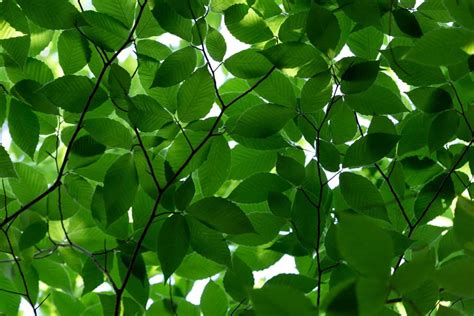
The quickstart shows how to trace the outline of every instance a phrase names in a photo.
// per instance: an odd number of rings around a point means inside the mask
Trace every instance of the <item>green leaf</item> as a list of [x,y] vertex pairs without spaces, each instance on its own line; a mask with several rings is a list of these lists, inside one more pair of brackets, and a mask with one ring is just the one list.
[[229,174],[231,163],[231,152],[227,140],[223,137],[217,137],[212,142],[206,160],[198,169],[198,176],[201,187],[202,194],[205,196],[209,196],[215,193],[223,184],[227,179]]
[[169,87],[177,84],[185,80],[190,77],[194,70],[196,66],[196,54],[194,48],[190,47],[186,47],[172,53],[171,55],[166,58],[156,73],[156,74],[151,87]]
[[8,116],[9,130],[12,138],[16,145],[17,145],[28,155],[33,158],[39,139],[40,126],[39,123],[38,118],[31,110],[28,106],[14,99],[12,99]]
[[265,20],[260,17],[254,9],[243,4],[236,4],[225,10],[225,23],[228,29],[233,36],[243,43],[252,44],[258,43],[269,40],[273,37],[273,34],[269,27],[266,25]]
[[457,64],[463,60],[467,60],[469,54],[472,53],[469,49],[474,43],[474,32],[463,28],[438,28],[425,34],[419,39],[408,53],[405,58],[409,60],[414,61],[421,64],[434,66],[445,65],[452,65]]
[[[51,81],[38,91],[44,94],[50,101],[58,107],[73,113],[81,113],[88,102],[90,96],[94,90],[94,84],[92,80],[84,76],[79,76],[67,75]],[[90,109],[96,108],[104,102],[107,98],[107,94],[100,86],[95,93],[91,102]]]
[[87,38],[91,40],[99,46],[109,51],[117,51],[126,41],[128,37],[128,30],[122,23],[108,15],[92,11],[85,11],[82,15],[87,25],[80,28],[82,32],[86,34]]
[[378,30],[374,27],[369,26],[361,29],[356,29],[352,31],[347,40],[347,44],[352,52],[358,57],[370,60],[375,60],[379,54],[379,50],[383,43],[384,36],[383,33]]
[[167,3],[163,1],[159,1],[155,6],[152,12],[155,18],[163,29],[170,33],[180,37],[185,40],[191,41],[192,37],[191,32],[192,25],[192,21],[188,19],[184,18],[180,15]]
[[245,214],[237,205],[225,199],[216,197],[208,197],[210,198],[205,198],[191,205],[187,210],[188,213],[209,226],[221,232],[231,234],[240,234],[253,232],[254,228]]
[[264,75],[269,72],[272,67],[272,65],[268,59],[266,58],[255,49],[247,49],[239,52],[233,55],[225,60],[224,64],[227,70],[235,76],[240,78],[247,79],[259,77]]
[[270,173],[258,173],[253,175],[246,179],[242,182],[234,189],[229,197],[230,200],[240,203],[255,203],[262,202],[266,200],[270,192],[282,192],[288,190],[291,186],[289,183],[277,175]]
[[212,281],[209,282],[204,289],[201,298],[200,303],[202,311],[205,316],[222,316],[226,314],[228,307],[228,300],[226,295],[223,289],[218,285]]
[[184,217],[178,214],[167,218],[161,227],[158,237],[158,246],[157,251],[161,266],[166,282],[169,278],[176,270],[180,265],[188,249],[190,241],[190,235],[188,226]]
[[364,61],[351,64],[344,72],[341,77],[341,91],[346,94],[357,93],[365,91],[374,83],[379,71],[379,66],[380,62],[376,61]]
[[177,109],[178,118],[183,122],[189,122],[204,117],[210,111],[215,99],[215,93],[213,80],[206,66],[198,69],[197,71],[182,84],[179,90],[177,98],[178,98]]
[[264,287],[271,286],[286,286],[291,287],[304,293],[308,293],[312,291],[317,285],[317,281],[314,279],[303,275],[295,274],[278,274],[265,282]]
[[226,54],[227,49],[227,45],[225,39],[219,31],[211,27],[209,27],[208,33],[205,40],[205,44],[209,54],[214,60],[221,62]]
[[258,315],[276,315],[280,316],[287,315],[298,315],[305,316],[314,315],[318,312],[309,299],[301,292],[291,287],[283,285],[271,285],[269,286],[265,286],[260,289],[256,289],[251,292],[251,299],[254,307]]
[[231,258],[229,249],[226,241],[222,234],[215,230],[208,227],[192,217],[187,215],[186,219],[189,227],[191,237],[190,242],[191,247],[199,254],[217,263],[228,266],[231,266]]
[[399,95],[397,95],[388,88],[374,83],[368,90],[359,93],[347,95],[344,98],[348,105],[359,113],[367,115],[372,115],[395,114],[408,111],[402,102]]
[[255,88],[255,91],[261,96],[268,101],[276,104],[286,106],[294,109],[297,103],[293,84],[291,82],[283,73],[277,71],[273,71],[268,77]]
[[254,212],[247,215],[249,219],[255,229],[255,232],[237,235],[235,236],[230,236],[229,240],[237,244],[241,245],[254,246],[266,244],[270,242],[277,237],[280,230],[286,221],[279,217],[277,217],[272,214],[260,212]]
[[423,32],[419,23],[414,14],[408,10],[403,8],[399,8],[393,11],[393,16],[396,23],[400,30],[404,33],[413,37],[418,38],[422,36]]
[[20,250],[24,250],[35,245],[45,237],[47,232],[48,226],[44,221],[38,221],[33,223],[26,228],[21,235],[19,243]]
[[460,119],[458,114],[453,110],[448,110],[438,114],[434,119],[430,127],[428,138],[428,146],[431,152],[433,152],[441,148],[454,137],[459,124]]
[[304,181],[305,175],[305,169],[303,165],[302,165],[292,158],[280,155],[279,154],[276,165],[276,170],[279,175],[289,181],[295,185],[300,185]]
[[337,228],[337,242],[341,254],[348,264],[364,276],[385,279],[390,276],[390,270],[391,260],[393,256],[393,242],[388,233],[377,226],[367,218],[363,216],[354,214],[347,212],[339,214],[340,223]]
[[290,218],[291,214],[291,202],[287,196],[282,193],[278,192],[270,192],[268,198],[267,202],[269,207],[271,211],[274,215],[286,218]]
[[11,160],[9,154],[1,144],[0,146],[0,177],[3,178],[16,178],[17,176],[16,172],[14,168]]
[[188,207],[192,200],[194,196],[195,192],[195,188],[194,183],[192,177],[188,177],[178,188],[175,193],[174,197],[174,201],[177,209],[183,211]]
[[65,74],[72,74],[80,70],[86,66],[90,60],[91,56],[91,51],[88,43],[86,39],[76,30],[66,30],[61,33],[58,40],[58,53],[59,63]]
[[415,106],[422,111],[428,113],[435,113],[447,110],[453,107],[453,102],[448,92],[443,89],[439,88],[425,87],[421,87],[415,89],[408,92],[407,93],[410,98]]
[[26,16],[39,26],[50,29],[63,29],[74,28],[75,24],[79,21],[79,13],[73,5],[67,1],[59,0],[45,0],[40,2],[25,0],[18,0],[17,2],[21,7]]
[[167,111],[155,100],[151,97],[146,95],[137,95],[132,97],[129,106],[129,110],[128,114],[131,121],[137,128],[144,132],[151,132],[161,128],[167,123],[172,122],[172,118],[168,111]]
[[463,257],[456,259],[454,259],[443,265],[441,267],[436,274],[436,279],[440,286],[450,293],[463,297],[470,298],[474,297],[474,288],[472,285],[474,281],[474,259],[467,257]]
[[96,141],[89,135],[79,137],[72,146],[71,151],[72,153],[82,157],[87,157],[96,156],[101,154],[105,152],[106,146]]
[[128,149],[131,147],[132,141],[132,136],[129,130],[122,124],[115,120],[103,118],[98,118],[94,119],[89,119],[84,121],[84,128],[94,139],[100,143],[110,147],[118,147]]
[[308,16],[306,27],[307,35],[311,43],[322,52],[331,57],[335,54],[336,47],[339,41],[341,34],[341,29],[338,21],[334,13],[319,5],[316,4],[312,6]]
[[179,14],[186,18],[191,19],[196,18],[196,19],[201,16],[205,13],[205,8],[202,2],[200,1],[193,1],[191,2],[187,0],[168,0],[169,5],[173,7]]
[[357,167],[374,163],[388,155],[396,145],[400,137],[394,134],[380,133],[370,133],[354,142],[347,150],[344,158],[343,165],[347,167]]
[[277,156],[275,152],[262,150],[255,150],[238,144],[238,145],[231,149],[231,165],[229,177],[231,179],[242,180],[256,173],[264,172],[268,172],[274,167],[276,160]]
[[285,42],[287,43],[278,44],[274,46],[270,47],[266,49],[261,52],[273,65],[280,69],[287,68],[291,68],[300,67],[306,64],[319,56],[319,52],[309,45],[303,43],[297,42]]
[[229,129],[231,135],[235,134],[241,136],[255,138],[263,138],[271,136],[279,132],[296,113],[294,110],[287,107],[274,104],[259,104],[261,105],[256,105],[237,115],[230,117],[227,122]]
[[98,12],[106,14],[118,20],[124,24],[128,28],[132,26],[134,18],[134,14],[136,2],[132,0],[93,0],[92,3]]
[[387,211],[385,207],[385,203],[378,189],[366,178],[356,174],[344,172],[340,176],[340,189],[343,197],[347,204],[359,212],[365,215],[384,220],[388,220]]
[[301,92],[301,98],[300,102],[301,106],[301,110],[305,113],[313,113],[318,111],[323,108],[331,99],[332,93],[331,76],[327,73],[322,73],[313,77],[306,82]]
[[123,215],[127,213],[133,202],[138,188],[137,172],[135,168],[133,157],[130,153],[123,155],[114,162],[107,171],[104,181],[104,198],[107,220],[107,225],[111,224]]
[[474,222],[474,203],[466,198],[459,197],[457,201],[453,223],[453,227],[454,235],[456,239],[465,250],[467,253],[474,254],[474,234],[472,230],[472,225]]
[[232,268],[227,270],[223,279],[224,287],[226,291],[234,300],[239,301],[248,298],[250,292],[254,284],[254,279],[250,267],[240,258],[234,254],[232,261]]
[[465,27],[472,29],[474,29],[474,6],[472,2],[468,0],[443,0],[444,4],[448,11],[450,15],[454,18],[456,22]]
[[312,249],[316,246],[318,238],[318,227],[323,227],[324,215],[318,216],[318,212],[323,213],[323,209],[321,206],[318,211],[318,201],[319,196],[306,192],[302,190],[297,190],[293,203],[291,213],[291,217],[296,229],[296,234],[301,244],[310,249]]

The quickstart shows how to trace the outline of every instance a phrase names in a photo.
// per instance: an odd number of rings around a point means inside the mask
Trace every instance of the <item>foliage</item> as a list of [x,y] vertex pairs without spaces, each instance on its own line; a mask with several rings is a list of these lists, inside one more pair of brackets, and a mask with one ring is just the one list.
[[[474,3],[470,0],[426,0],[416,7],[413,0],[154,0],[94,0],[87,5],[71,0],[4,0],[0,2],[0,117],[4,135],[0,153],[0,314],[17,315],[21,299],[27,302],[35,314],[86,315],[361,315],[474,315],[474,204],[471,200],[474,163]],[[272,267],[284,254],[295,260],[298,273],[281,273],[267,280],[256,279],[253,272]],[[209,279],[198,306],[185,299],[197,280]],[[242,50],[230,54],[229,35],[242,42]],[[168,38],[180,38],[179,45],[168,45]]]

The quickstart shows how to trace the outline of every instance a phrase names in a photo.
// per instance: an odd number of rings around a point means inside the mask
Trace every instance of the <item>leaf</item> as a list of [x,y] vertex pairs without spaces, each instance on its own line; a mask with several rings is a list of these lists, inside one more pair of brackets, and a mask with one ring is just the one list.
[[239,144],[231,149],[231,164],[229,178],[231,179],[242,180],[256,173],[264,172],[268,172],[274,167],[277,157],[276,153],[271,151],[259,150],[252,149]]
[[124,24],[128,29],[132,26],[134,18],[135,5],[136,5],[135,1],[131,0],[117,0],[119,1],[111,0],[93,0],[92,3],[98,12],[106,14],[118,20]]
[[240,258],[236,255],[233,255],[232,262],[232,268],[227,270],[224,276],[223,281],[224,287],[227,293],[236,301],[240,301],[248,297],[249,293],[254,285],[254,279],[250,267]]
[[273,65],[280,69],[287,68],[291,68],[300,67],[306,64],[319,56],[319,52],[309,45],[303,43],[297,42],[287,42],[285,43],[279,44],[270,47],[266,49],[261,52]]
[[179,210],[183,210],[183,211],[188,207],[192,200],[194,196],[195,192],[195,188],[194,183],[192,177],[188,177],[177,189],[174,196],[174,201],[177,209]]
[[273,103],[291,108],[295,108],[296,104],[296,99],[293,85],[287,77],[280,72],[274,70],[268,77],[255,88],[256,92],[265,99],[272,103]]
[[237,235],[228,237],[230,241],[240,245],[254,246],[266,244],[270,242],[277,237],[282,227],[286,222],[286,221],[279,217],[277,217],[272,214],[260,212],[254,212],[247,215],[255,230],[255,232]]
[[108,15],[92,11],[86,11],[81,14],[87,25],[80,27],[81,31],[86,34],[87,38],[106,50],[113,52],[118,50],[126,41],[128,37],[128,30],[122,23]]
[[313,77],[306,82],[301,92],[301,100],[300,98],[301,110],[305,113],[314,113],[325,107],[324,106],[331,100],[332,93],[331,78],[327,73],[323,73]]
[[209,197],[196,202],[189,207],[188,206],[187,212],[194,217],[209,226],[221,232],[231,234],[241,234],[255,231],[248,218],[238,206],[231,202],[225,199],[216,197]]
[[40,2],[25,0],[17,0],[23,11],[33,22],[42,27],[50,29],[62,29],[73,28],[79,19],[79,13],[73,5],[67,1],[57,0],[45,0],[40,3]]
[[37,221],[28,226],[23,232],[19,240],[19,244],[20,250],[24,250],[35,245],[45,237],[47,232],[48,226],[45,222],[41,221]]
[[382,45],[384,37],[383,33],[378,30],[374,27],[369,26],[361,29],[356,29],[348,36],[347,44],[352,52],[358,57],[370,60],[374,60],[378,57],[379,50]]
[[39,123],[38,118],[31,110],[28,106],[14,99],[12,99],[8,116],[9,130],[12,138],[16,145],[17,145],[28,155],[33,158],[39,139],[40,126]]
[[254,9],[244,4],[236,4],[225,10],[225,24],[232,35],[243,43],[252,44],[258,43],[269,40],[273,37],[273,33],[262,18],[258,15]]
[[261,105],[256,105],[248,109],[239,115],[231,116],[227,122],[231,135],[235,134],[241,136],[255,138],[263,138],[271,136],[279,132],[294,115],[296,114],[294,110],[287,107],[274,104],[259,104]]
[[8,153],[2,145],[0,145],[0,178],[16,178],[17,176],[16,172],[13,166],[12,162]]
[[354,142],[347,150],[342,164],[347,167],[357,167],[374,163],[388,155],[396,145],[400,137],[394,134],[380,133],[370,133]]
[[408,53],[405,58],[409,60],[417,62],[421,64],[434,66],[445,65],[452,65],[457,64],[461,61],[467,59],[469,53],[469,48],[474,42],[474,32],[463,28],[437,28],[425,34],[419,39]]
[[224,64],[227,70],[237,77],[245,79],[249,79],[259,77],[264,75],[272,69],[272,65],[268,59],[266,58],[255,49],[247,49],[239,52],[233,55],[225,60]]
[[315,4],[310,8],[306,26],[307,35],[311,43],[322,52],[329,56],[333,56],[334,54],[341,35],[341,29],[338,21],[335,15],[327,9],[319,5]]
[[287,196],[282,193],[278,192],[270,192],[267,201],[269,207],[271,211],[274,215],[286,218],[290,218],[291,214],[291,202]]
[[[92,80],[84,76],[79,76],[67,75],[56,79],[47,84],[40,89],[39,92],[44,94],[50,101],[58,107],[60,107],[70,112],[77,113],[81,113],[88,102],[89,98],[93,91],[94,87]],[[90,106],[91,109],[97,108],[100,105],[107,99],[107,94],[103,89],[99,87],[93,97]]]
[[474,29],[474,7],[472,2],[468,0],[444,0],[443,2],[449,13],[455,20],[459,24],[467,28]]
[[164,125],[172,121],[172,116],[155,100],[147,95],[137,95],[132,97],[129,106],[129,110],[128,114],[131,121],[137,128],[144,132],[151,132],[161,128]]
[[114,162],[107,171],[104,181],[104,199],[106,211],[107,223],[109,226],[123,215],[127,213],[133,202],[138,188],[137,172],[135,168],[133,157],[130,153],[123,155]]
[[190,245],[199,254],[219,264],[230,266],[231,264],[231,255],[226,240],[222,234],[215,230],[208,227],[192,217],[191,215],[186,217],[190,232]]
[[225,40],[221,33],[217,30],[211,27],[209,27],[208,33],[205,40],[205,44],[209,54],[213,59],[220,62],[223,60],[227,50],[227,45]]
[[428,146],[431,152],[433,152],[441,148],[454,137],[459,124],[460,119],[458,114],[453,110],[448,110],[438,114],[434,119],[431,124],[428,136]]
[[393,11],[393,16],[396,23],[400,30],[406,34],[416,38],[422,37],[423,32],[419,23],[414,14],[409,11],[408,9],[399,8]]
[[165,279],[165,283],[180,265],[187,252],[189,246],[190,240],[189,228],[184,217],[178,214],[167,218],[161,227],[158,237],[158,246],[157,251],[163,273]]
[[163,1],[159,1],[155,6],[152,12],[155,18],[163,29],[170,33],[180,37],[187,41],[191,41],[192,34],[191,36],[192,21],[184,18],[180,15],[167,3]]
[[65,74],[72,74],[80,70],[87,65],[90,60],[91,56],[91,52],[87,40],[76,30],[66,30],[61,33],[58,40],[58,54],[59,62]]
[[258,315],[292,315],[290,314],[305,316],[314,315],[317,311],[309,299],[301,292],[291,287],[282,285],[269,285],[271,286],[266,286],[260,289],[256,289],[251,292],[251,298],[254,307]]
[[352,267],[364,276],[378,278],[383,280],[389,277],[391,260],[393,256],[393,243],[387,232],[378,227],[366,217],[345,212],[340,214],[339,218],[340,222],[337,229],[337,241],[341,255],[348,263]]
[[156,73],[155,77],[151,86],[152,87],[169,87],[177,84],[181,82],[190,77],[194,70],[196,66],[196,54],[194,48],[190,47],[186,47],[181,49],[174,52],[164,60],[162,64]]
[[300,185],[304,181],[305,175],[305,169],[303,165],[302,165],[292,158],[279,155],[277,161],[276,166],[276,170],[279,175],[289,181],[295,185]]
[[[323,215],[323,209],[317,200],[319,198],[319,194],[315,192],[318,196],[316,196],[301,189],[297,191],[293,203],[291,213],[291,217],[295,227],[296,227],[296,234],[302,245],[309,249],[313,249],[317,245],[319,227],[323,227],[324,215],[318,216],[318,212]],[[320,206],[318,211],[318,205]]]
[[269,173],[258,173],[253,175],[246,179],[237,186],[232,192],[229,197],[230,200],[240,203],[255,203],[262,202],[266,200],[270,192],[281,192],[285,191],[289,189],[291,185],[286,181],[277,175]]
[[464,248],[466,252],[471,254],[474,253],[474,234],[471,229],[474,222],[474,203],[471,201],[460,196],[457,201],[453,223],[453,229],[454,235],[459,244]]
[[348,105],[359,113],[367,115],[373,115],[394,114],[408,111],[401,101],[400,97],[387,88],[376,84],[374,84],[367,90],[359,93],[346,95],[344,98]]
[[340,176],[340,189],[343,197],[347,204],[359,212],[365,215],[384,220],[388,220],[387,211],[385,207],[385,203],[378,189],[368,180],[366,178],[356,174],[344,172]]
[[12,38],[21,37],[27,34],[25,34],[19,31],[18,31],[7,22],[7,21],[4,20],[0,22],[0,40],[2,40]]
[[206,160],[198,169],[198,176],[201,187],[202,193],[205,196],[209,196],[215,193],[224,183],[227,179],[229,174],[231,163],[231,152],[227,140],[223,137],[217,137],[212,142]]
[[376,61],[363,61],[351,64],[344,72],[341,77],[341,91],[346,94],[357,93],[367,90],[375,81],[378,74],[380,62]]
[[204,290],[201,297],[200,303],[202,311],[205,316],[222,316],[226,314],[228,307],[228,300],[226,294],[222,288],[218,285],[212,281],[209,281]]
[[178,95],[177,111],[179,119],[183,122],[190,122],[201,118],[208,114],[215,100],[215,93],[213,80],[206,66],[198,69],[197,71],[182,84],[179,90]]
[[129,149],[132,143],[132,137],[129,130],[122,124],[115,120],[103,118],[98,118],[94,119],[89,119],[84,121],[84,129],[91,134],[94,139],[103,144],[110,147],[119,147]]
[[472,285],[474,281],[474,259],[467,257],[463,257],[456,259],[454,259],[443,265],[441,267],[436,274],[436,279],[440,286],[450,293],[463,297],[471,298],[474,297],[474,289]]
[[278,274],[265,282],[264,287],[271,286],[287,286],[295,289],[300,291],[304,293],[308,293],[312,291],[317,285],[317,281],[314,279],[303,275],[295,274]]
[[415,106],[422,111],[428,113],[435,113],[444,111],[449,109],[453,107],[453,103],[451,97],[448,92],[440,88],[425,87],[421,87],[410,91],[407,93],[410,98]]

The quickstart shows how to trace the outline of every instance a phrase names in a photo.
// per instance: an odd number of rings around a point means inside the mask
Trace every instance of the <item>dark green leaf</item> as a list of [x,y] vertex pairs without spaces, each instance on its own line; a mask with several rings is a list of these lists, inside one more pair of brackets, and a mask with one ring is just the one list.
[[8,118],[9,128],[11,136],[16,145],[17,145],[27,154],[32,158],[33,158],[39,139],[40,128],[38,119],[28,106],[14,99],[11,102]]
[[398,135],[383,133],[371,133],[361,138],[352,144],[348,149],[344,158],[343,165],[347,167],[357,167],[374,163],[388,155],[396,145],[400,137]]
[[177,84],[188,78],[192,73],[196,66],[196,54],[194,48],[190,47],[186,47],[176,51],[166,58],[156,73],[155,77],[152,84],[152,87],[169,87]]
[[158,247],[157,251],[163,273],[166,281],[176,270],[180,265],[187,252],[190,241],[190,235],[188,226],[185,219],[182,215],[173,215],[165,220],[160,230],[158,237]]

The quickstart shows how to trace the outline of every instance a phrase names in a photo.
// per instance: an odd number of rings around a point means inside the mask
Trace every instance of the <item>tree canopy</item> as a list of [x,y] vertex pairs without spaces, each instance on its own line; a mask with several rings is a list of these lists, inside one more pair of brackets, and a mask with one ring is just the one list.
[[[168,315],[241,316],[370,315],[474,315],[474,213],[473,190],[474,150],[474,1],[468,0],[339,0],[90,0],[0,0],[0,122],[3,126],[0,151],[0,315]],[[255,272],[274,266],[282,257],[295,261],[296,271],[285,271],[266,279],[258,279]],[[208,280],[197,305],[186,298],[198,280]]]

